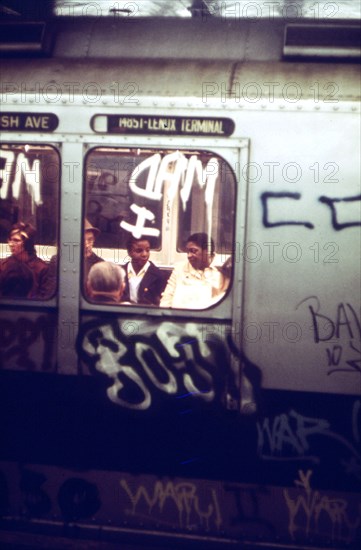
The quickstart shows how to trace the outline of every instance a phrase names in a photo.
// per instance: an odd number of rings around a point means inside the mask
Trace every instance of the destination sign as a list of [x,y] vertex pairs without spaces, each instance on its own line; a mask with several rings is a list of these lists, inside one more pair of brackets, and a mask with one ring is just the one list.
[[2,112],[0,115],[0,130],[10,131],[41,132],[53,132],[58,127],[59,121],[58,117],[51,113],[28,113],[6,112]]
[[176,117],[137,115],[96,115],[92,120],[92,130],[99,132],[105,132],[114,134],[154,134],[204,136],[211,136],[226,137],[231,136],[234,131],[235,125],[231,119],[227,118],[203,118],[174,116]]

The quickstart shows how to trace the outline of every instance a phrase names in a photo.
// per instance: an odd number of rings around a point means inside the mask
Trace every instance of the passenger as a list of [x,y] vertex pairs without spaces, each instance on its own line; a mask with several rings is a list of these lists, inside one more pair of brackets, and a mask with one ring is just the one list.
[[[20,222],[12,226],[8,237],[8,241],[11,253],[10,257],[0,260],[0,278],[2,282],[7,279],[9,272],[19,271],[26,272],[22,267],[25,266],[31,271],[33,280],[32,286],[26,294],[26,298],[37,299],[48,299],[52,294],[51,286],[49,282],[48,271],[48,267],[46,263],[36,255],[35,244],[35,230],[33,226],[29,224]],[[26,289],[26,282],[25,286],[20,295],[24,296]]]
[[90,268],[87,281],[87,289],[89,297],[94,301],[105,303],[120,303],[125,286],[125,272],[122,267],[113,263],[105,261],[95,263],[91,268]]
[[93,227],[87,219],[85,219],[84,230],[85,234],[84,235],[84,279],[86,282],[90,268],[96,263],[104,261],[101,257],[97,256],[93,251],[93,247],[96,238],[99,234],[100,230],[95,227]]
[[222,289],[222,277],[220,272],[213,264],[215,256],[213,239],[208,237],[207,233],[195,233],[188,238],[186,243],[187,261],[176,264],[161,299],[160,306],[165,307],[193,309],[203,309],[213,304],[218,296],[221,297]]
[[[88,274],[90,269],[95,263],[104,261],[101,257],[97,256],[93,251],[93,247],[96,237],[100,232],[100,230],[92,226],[89,221],[85,218],[84,229],[84,281],[87,281]],[[53,293],[55,293],[57,286],[58,260],[58,254],[52,256],[49,263],[49,277],[50,285],[52,289]]]
[[216,295],[213,300],[213,303],[220,301],[226,294],[230,284],[232,276],[232,259],[230,256],[218,269],[221,275],[220,288],[219,294]]
[[226,292],[229,286],[232,276],[232,257],[229,257],[223,264],[219,269],[222,275],[222,281],[221,292],[227,293]]
[[161,295],[165,286],[165,279],[161,271],[154,263],[149,260],[150,252],[150,243],[148,239],[144,238],[137,239],[132,236],[128,242],[127,247],[128,253],[132,260],[124,266],[126,273],[126,286],[124,294],[124,299],[136,304],[159,305]]

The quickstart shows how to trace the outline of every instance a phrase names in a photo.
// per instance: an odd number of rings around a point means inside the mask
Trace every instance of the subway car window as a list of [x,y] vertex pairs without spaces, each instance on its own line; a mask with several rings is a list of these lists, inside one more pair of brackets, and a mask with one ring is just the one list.
[[231,282],[236,178],[229,165],[215,153],[194,150],[102,148],[93,148],[86,157],[85,166],[84,244],[83,289],[88,301],[112,304],[133,304],[186,309],[203,309],[213,306],[224,297]]
[[23,144],[3,144],[0,149],[0,244],[1,248],[0,259],[0,297],[12,299],[46,300],[55,295],[57,287],[57,264],[58,202],[60,171],[60,155],[54,147],[47,145]]

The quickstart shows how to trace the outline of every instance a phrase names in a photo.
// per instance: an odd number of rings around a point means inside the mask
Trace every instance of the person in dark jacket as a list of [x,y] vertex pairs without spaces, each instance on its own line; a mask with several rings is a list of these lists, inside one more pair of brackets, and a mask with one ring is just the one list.
[[165,279],[161,271],[154,263],[149,260],[150,254],[150,243],[148,239],[144,238],[137,239],[133,237],[128,240],[127,249],[131,261],[123,266],[126,272],[126,285],[123,297],[123,301],[129,301],[136,304],[159,305],[161,294],[165,287]]
[[[93,246],[97,237],[101,231],[97,228],[92,226],[89,221],[85,218],[84,227],[84,247],[83,251],[84,263],[84,287],[86,291],[86,283],[90,269],[93,265],[104,260],[93,252]],[[53,293],[55,293],[57,286],[59,256],[59,254],[56,254],[51,257],[49,264],[49,275],[50,283]]]
[[[48,264],[37,256],[35,248],[35,229],[31,224],[20,222],[12,226],[8,238],[8,243],[11,254],[9,257],[0,260],[0,292],[2,295],[4,291],[9,296],[16,297],[16,289],[19,284],[19,280],[23,278],[24,284],[19,297],[25,297],[33,299],[49,299],[52,295],[52,289],[49,281]],[[32,278],[32,284],[29,283],[29,272],[31,272]],[[16,272],[18,281],[13,280]],[[24,292],[28,285],[28,291]],[[19,278],[19,273],[23,275]],[[13,278],[12,282],[8,281]]]
[[92,266],[98,262],[104,261],[101,257],[97,256],[93,251],[93,246],[97,237],[101,231],[97,228],[92,226],[89,221],[85,218],[84,227],[84,279],[86,282],[88,275],[89,271]]
[[[34,282],[34,278],[31,269],[23,262],[19,261],[13,257],[9,257],[6,262],[2,263],[0,269],[0,296],[10,298],[27,298],[33,288]],[[6,269],[3,269],[4,265]]]

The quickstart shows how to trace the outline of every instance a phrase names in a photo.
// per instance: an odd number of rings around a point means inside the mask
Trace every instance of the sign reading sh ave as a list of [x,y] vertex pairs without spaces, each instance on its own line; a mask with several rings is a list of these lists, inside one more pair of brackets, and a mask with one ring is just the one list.
[[52,132],[58,127],[59,121],[58,117],[51,113],[28,113],[4,112],[0,116],[0,129],[7,131],[25,131],[34,132],[38,131],[45,132]]

